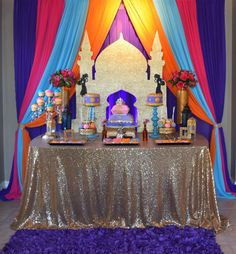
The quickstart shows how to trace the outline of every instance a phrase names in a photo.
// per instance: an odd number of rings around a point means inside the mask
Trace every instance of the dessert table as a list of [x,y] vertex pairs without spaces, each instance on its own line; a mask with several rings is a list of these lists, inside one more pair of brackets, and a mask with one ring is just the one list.
[[172,224],[183,226],[187,225],[200,226],[218,231],[222,229],[224,224],[219,215],[215,193],[213,174],[207,140],[201,136],[197,136],[191,145],[156,145],[152,139],[147,142],[140,141],[140,145],[105,145],[98,139],[79,146],[51,146],[39,136],[30,142],[27,171],[19,213],[12,224],[12,228],[16,229],[31,228],[65,228],[106,227],[131,227],[160,226]]

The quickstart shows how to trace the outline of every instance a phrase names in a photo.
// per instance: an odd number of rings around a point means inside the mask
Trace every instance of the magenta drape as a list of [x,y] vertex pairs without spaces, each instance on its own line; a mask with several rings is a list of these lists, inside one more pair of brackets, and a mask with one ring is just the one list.
[[63,13],[64,7],[64,0],[49,0],[51,1],[38,0],[37,24],[36,37],[36,44],[35,55],[34,60],[26,90],[19,117],[19,121],[21,122],[24,115],[27,109],[36,90],[46,66],[52,50],[54,45],[54,43],[56,36],[58,27]]
[[209,89],[207,77],[205,69],[204,59],[202,53],[200,37],[198,28],[197,11],[196,0],[176,0],[179,11],[183,25],[186,38],[191,58],[200,85],[209,108],[215,120],[216,118],[214,108]]

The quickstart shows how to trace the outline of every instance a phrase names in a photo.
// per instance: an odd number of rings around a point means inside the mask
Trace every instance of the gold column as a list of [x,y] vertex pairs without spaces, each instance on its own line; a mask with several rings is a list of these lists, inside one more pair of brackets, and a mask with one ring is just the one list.
[[63,86],[61,92],[62,106],[63,108],[67,106],[69,102],[69,89],[71,89],[65,86]]
[[188,102],[188,90],[186,89],[180,89],[178,90],[177,91],[176,97],[177,99],[177,118],[176,123],[178,124],[182,124],[182,112],[184,108]]

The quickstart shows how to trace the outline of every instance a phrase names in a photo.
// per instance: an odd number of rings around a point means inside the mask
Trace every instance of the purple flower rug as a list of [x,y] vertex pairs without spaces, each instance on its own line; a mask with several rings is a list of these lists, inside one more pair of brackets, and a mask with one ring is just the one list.
[[74,253],[85,254],[85,253],[92,254],[102,253],[103,254],[120,253],[124,254],[129,253],[141,254],[142,253],[152,254],[164,253],[168,254],[179,253],[184,254],[188,253],[195,254],[208,254],[223,253],[216,242],[214,232],[206,229],[189,227],[181,228],[174,226],[165,226],[167,227],[159,228],[153,227],[142,229],[135,228],[131,229],[124,229],[120,228],[112,229],[102,228],[74,230],[19,230],[11,238],[0,253],[23,253],[28,254],[37,253],[61,253],[70,254]]

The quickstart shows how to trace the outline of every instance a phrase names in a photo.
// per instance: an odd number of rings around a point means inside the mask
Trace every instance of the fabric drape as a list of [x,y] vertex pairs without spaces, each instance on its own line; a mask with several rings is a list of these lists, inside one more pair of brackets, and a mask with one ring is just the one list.
[[[207,103],[213,117],[213,125],[218,126],[214,107],[213,105],[206,73],[201,44],[198,26],[197,13],[197,9],[196,0],[176,0],[177,5],[179,10],[185,33],[185,36],[187,41],[190,54],[193,64],[195,70],[202,90]],[[210,147],[211,151],[211,157],[213,158],[215,179],[220,179],[220,181],[216,183],[216,190],[218,195],[224,197],[233,198],[232,194],[228,194],[223,181],[223,177],[224,171],[222,171],[221,146],[219,138],[219,132],[218,127],[213,129],[212,134]]]
[[150,59],[142,44],[134,29],[132,22],[130,20],[126,10],[123,4],[121,4],[119,8],[112,24],[109,30],[109,32],[103,44],[101,50],[100,48],[99,53],[112,43],[119,39],[120,37],[120,33],[124,34],[123,35],[124,40],[128,41],[138,49],[139,49],[141,53],[145,56],[146,59]]
[[[175,58],[177,62],[181,69],[185,69],[195,71],[190,57],[188,48],[184,33],[183,27],[177,6],[175,0],[154,0],[154,3],[158,14],[159,14],[162,25]],[[211,114],[204,97],[198,83],[197,86],[189,91],[190,95],[189,101],[189,105],[193,113],[201,119],[209,123],[213,123],[208,116],[211,116]]]
[[[88,6],[88,2],[89,1],[85,0],[79,3],[71,0],[67,0],[65,3],[65,7],[63,15],[57,34],[54,46],[45,70],[35,93],[32,99],[36,101],[38,90],[46,90],[49,85],[48,80],[52,73],[59,69],[72,68],[81,40],[84,29]],[[45,122],[45,114],[32,123],[30,120],[30,107],[28,107],[27,111],[22,121],[26,127],[37,127],[43,125]],[[28,133],[25,128],[19,131],[18,140],[18,145],[24,147],[28,147],[29,143],[29,139],[27,139]],[[28,154],[24,154],[25,158]]]
[[169,79],[173,71],[179,70],[178,64],[176,62],[168,42],[163,29],[159,18],[157,15],[153,2],[148,0],[140,1],[138,5],[136,0],[124,0],[124,4],[137,34],[139,38],[148,54],[150,54],[152,47],[153,41],[157,30],[158,31],[159,37],[161,42],[163,54],[163,58],[165,62],[163,69],[163,76],[165,80]]
[[[20,110],[24,96],[32,65],[34,57],[36,36],[37,5],[37,0],[14,0],[14,14],[13,18],[14,24],[14,59],[15,81],[16,104],[17,112],[17,121],[19,118]],[[17,154],[17,146],[18,144],[17,139],[18,135],[18,131],[16,131],[15,138],[14,153],[14,157],[12,165],[11,177],[7,189],[0,192],[0,199],[10,199],[14,198],[19,197],[20,193],[19,183],[18,176],[22,177],[22,171],[18,171],[17,165],[18,161]],[[11,191],[11,195],[7,196]]]
[[209,89],[207,77],[206,75],[204,62],[201,48],[201,44],[199,35],[197,19],[196,0],[176,0],[177,5],[179,10],[184,29],[185,35],[188,45],[189,50],[194,68],[200,85],[203,92],[206,100],[213,116],[215,118],[214,106],[213,105]]
[[[76,0],[65,0],[65,6],[63,16],[58,30],[54,46],[46,67],[41,79],[38,85],[37,90],[31,100],[31,104],[35,102],[37,98],[37,92],[40,90],[46,90],[49,86],[49,79],[52,73],[59,69],[72,68],[76,55],[80,45],[81,39],[83,34],[84,26],[87,14],[88,4],[88,0],[74,1]],[[22,124],[28,122],[30,114],[30,108],[29,106],[22,120]]]
[[[125,0],[124,3],[130,18],[139,37],[144,46],[148,53],[150,53],[150,51],[156,31],[158,31],[159,36],[162,47],[163,54],[163,58],[165,62],[163,69],[163,76],[165,80],[169,80],[173,72],[179,70],[179,67],[177,63],[173,54],[162,25],[159,17],[155,9],[153,2],[145,0],[146,1],[142,1],[142,4],[137,5],[135,0]],[[204,112],[199,105],[197,101],[190,91],[189,105],[194,113],[201,115],[208,121],[210,121]],[[176,89],[168,85],[168,87],[175,95]],[[147,31],[146,27],[150,28],[149,29],[147,34],[146,31]],[[146,40],[148,40],[148,45],[145,44]],[[146,16],[148,16],[147,23],[146,23]],[[145,17],[145,23],[143,18],[143,17]]]
[[36,30],[37,5],[37,0],[15,0],[14,3],[14,58],[15,80],[16,103],[17,115],[17,119],[19,116],[20,110],[24,96],[30,74],[35,52]]
[[[225,9],[225,0],[210,0],[206,2],[202,0],[197,0],[197,11],[198,17],[199,31],[206,72],[209,85],[209,88],[216,115],[216,123],[221,123],[223,114],[224,106],[225,91],[226,79],[226,58],[225,25],[224,13]],[[225,184],[226,191],[236,193],[236,185],[232,183],[230,178],[228,169],[223,128],[220,128],[218,132],[218,136],[220,147],[221,163],[223,171],[224,183],[223,183],[222,174],[218,172],[215,172],[215,177],[218,185],[220,184]]]
[[97,54],[98,54],[107,35],[114,19],[119,7],[121,3],[121,0],[102,0],[104,1],[96,0],[90,0],[88,13],[86,25],[86,29],[88,33],[89,38],[91,47],[91,49],[93,53],[92,59],[96,59]]
[[[63,14],[60,25],[57,32],[56,40],[49,59],[41,79],[30,103],[30,104],[36,101],[38,90],[44,90],[49,87],[48,80],[51,74],[58,69],[71,68],[73,65],[77,52],[79,48],[84,28],[86,17],[87,16],[88,2],[87,0],[80,1],[66,0]],[[17,146],[17,153],[22,156],[21,162],[25,163],[24,162],[27,157],[27,153],[23,153],[18,151],[23,151],[23,147],[27,148],[29,144],[29,135],[25,127],[29,127],[31,128],[43,125],[45,122],[45,115],[43,115],[39,118],[33,122],[30,122],[30,106],[29,106],[23,118],[21,123],[23,128],[18,129]],[[10,191],[7,196],[7,198],[15,198]],[[21,164],[16,166],[22,167],[26,166]],[[18,180],[22,182],[22,178]]]
[[[36,47],[35,51],[34,60],[31,71],[24,98],[21,109],[19,119],[20,123],[26,110],[29,106],[30,100],[36,89],[51,53],[54,43],[57,31],[62,15],[64,7],[64,0],[57,1],[57,0],[50,1],[38,0],[37,17],[36,43]],[[28,146],[26,144],[30,141],[28,133],[23,134],[21,130],[20,130],[17,137],[19,141],[18,143],[21,144],[21,141],[24,137],[25,143],[22,149],[18,150],[18,156],[17,162],[18,168],[19,182],[22,191],[22,187],[25,173],[25,165],[27,150]],[[55,11],[53,16],[51,10]]]
[[[21,121],[26,111],[29,106],[30,101],[36,90],[48,61],[53,47],[56,35],[60,22],[64,8],[64,0],[54,0],[48,1],[42,0],[38,0],[37,26],[37,31],[36,35],[37,39],[36,42],[36,46],[33,65],[31,71],[30,76],[25,93],[24,100],[21,109],[19,120]],[[53,15],[51,14],[53,9]]]

